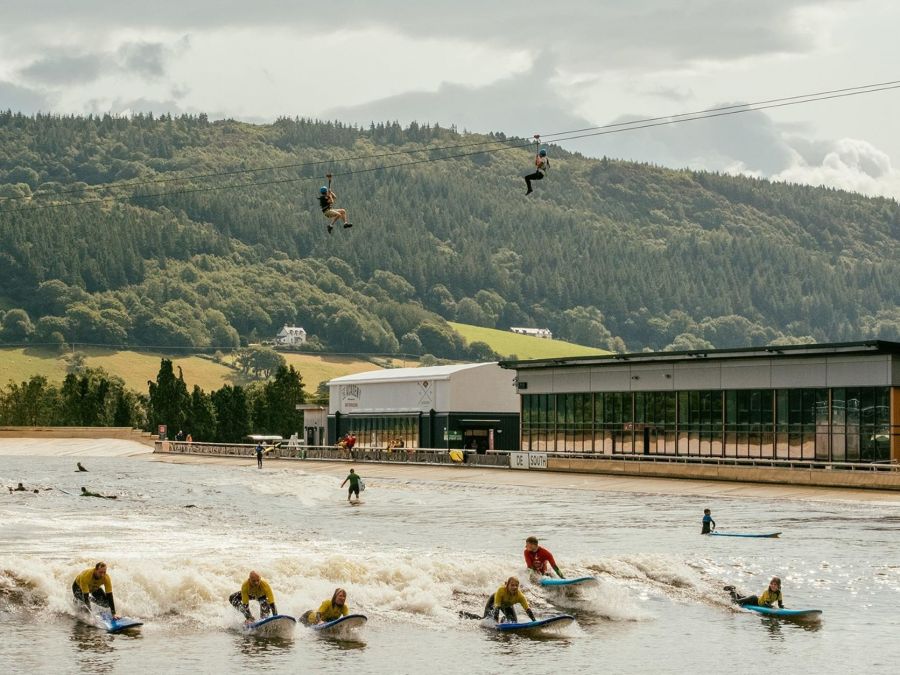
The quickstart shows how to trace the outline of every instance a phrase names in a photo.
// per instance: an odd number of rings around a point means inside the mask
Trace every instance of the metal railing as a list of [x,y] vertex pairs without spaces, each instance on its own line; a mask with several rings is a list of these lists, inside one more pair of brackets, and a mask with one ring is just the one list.
[[[291,447],[287,446],[267,448],[263,458],[270,459],[369,462],[378,463],[458,465],[479,466],[508,467],[508,452],[494,452],[480,455],[474,452],[464,452],[462,462],[454,461],[448,449],[398,448],[390,450],[382,448],[357,447],[350,450],[333,446],[311,446],[302,445]],[[238,457],[255,458],[255,444],[219,444],[172,441],[156,441],[155,452],[207,456]]]
[[[448,449],[418,448],[398,448],[390,450],[382,448],[357,447],[350,450],[333,446],[283,446],[266,449],[265,458],[297,460],[344,461],[409,464],[430,464],[509,467],[509,451],[498,451],[481,454],[465,450],[463,462],[454,462]],[[864,472],[900,472],[900,463],[893,460],[876,462],[839,462],[774,458],[752,458],[667,455],[619,454],[526,451],[553,459],[577,459],[627,463],[678,464],[701,466],[718,466],[786,468],[800,470],[830,470]],[[178,454],[253,458],[256,444],[224,444],[170,441],[156,441],[154,451]]]

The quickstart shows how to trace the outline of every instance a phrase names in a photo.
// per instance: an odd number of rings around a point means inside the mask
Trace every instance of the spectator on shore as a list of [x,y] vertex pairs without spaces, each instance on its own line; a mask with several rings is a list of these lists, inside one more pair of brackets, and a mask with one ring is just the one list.
[[184,441],[185,437],[184,431],[179,429],[175,437],[176,442],[177,441]]
[[186,436],[186,442],[188,443],[192,443],[193,441],[192,436],[189,432]]

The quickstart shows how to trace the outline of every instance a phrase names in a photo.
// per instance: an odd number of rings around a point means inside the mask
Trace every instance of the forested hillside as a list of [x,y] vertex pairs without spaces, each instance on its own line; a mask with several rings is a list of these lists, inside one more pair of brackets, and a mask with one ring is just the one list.
[[[429,353],[452,358],[491,358],[486,345],[469,345],[447,325],[446,320],[504,329],[513,324],[547,327],[563,340],[615,350],[722,347],[802,340],[900,339],[900,207],[897,202],[822,189],[582,157],[551,147],[552,171],[527,198],[521,177],[532,164],[528,148],[436,160],[481,148],[433,149],[505,138],[463,135],[438,127],[382,125],[364,129],[287,118],[264,126],[194,117],[31,117],[0,113],[0,343],[71,343],[224,349],[271,336],[285,323],[302,325],[314,337],[311,348],[329,351]],[[335,190],[355,225],[328,235],[315,197],[325,171],[337,173]],[[382,166],[424,159],[435,160],[389,170]],[[244,173],[240,170],[301,164],[305,166]],[[225,172],[219,176],[149,183],[187,176]],[[127,190],[107,186],[125,181],[143,183]]]

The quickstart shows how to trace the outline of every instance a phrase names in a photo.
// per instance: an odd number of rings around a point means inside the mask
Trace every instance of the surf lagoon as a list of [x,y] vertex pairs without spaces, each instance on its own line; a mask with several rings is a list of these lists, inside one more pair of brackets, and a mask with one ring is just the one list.
[[[896,638],[900,623],[900,495],[746,487],[719,484],[536,474],[520,476],[504,470],[356,465],[367,484],[361,505],[348,505],[340,485],[350,464],[268,462],[258,471],[254,461],[159,458],[100,441],[86,451],[59,441],[0,442],[0,484],[13,486],[20,481],[42,491],[0,494],[0,660],[14,671],[67,673],[295,671],[321,673],[489,673],[532,668],[549,673],[601,668],[607,673],[752,673],[762,668],[790,672],[895,672],[900,653]],[[295,615],[317,606],[339,586],[347,588],[350,611],[368,615],[369,623],[351,640],[326,640],[299,626],[291,639],[258,639],[240,634],[240,617],[227,603],[252,568],[272,584],[280,613]],[[458,612],[480,612],[487,595],[514,573],[524,581],[523,589],[539,617],[564,612],[574,614],[578,622],[556,636],[543,638],[495,634]],[[138,634],[109,635],[76,620],[70,601],[73,576],[100,559],[108,562],[119,612],[146,622]],[[599,584],[572,598],[529,584],[522,557],[523,539],[532,533],[553,552],[565,574],[598,576]],[[733,608],[721,586],[732,583],[745,592],[760,593],[773,573],[783,578],[786,606],[822,608],[822,621],[797,623],[753,615]],[[698,535],[703,508],[709,507],[722,531],[783,531],[780,539],[709,538]],[[81,486],[119,499],[76,497]],[[89,473],[75,473],[76,460],[86,465]]]

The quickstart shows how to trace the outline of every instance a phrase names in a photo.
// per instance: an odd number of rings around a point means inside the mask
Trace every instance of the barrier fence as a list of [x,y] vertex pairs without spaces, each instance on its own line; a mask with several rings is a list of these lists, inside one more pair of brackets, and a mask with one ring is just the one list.
[[[267,448],[264,457],[292,460],[344,461],[419,464],[463,464],[473,466],[488,466],[519,469],[549,469],[548,462],[554,459],[602,460],[606,462],[623,463],[675,464],[701,466],[765,467],[804,470],[828,470],[900,474],[900,464],[894,461],[877,463],[824,462],[778,459],[708,457],[557,452],[490,452],[486,454],[458,451],[463,454],[463,462],[454,461],[448,449],[404,448],[391,449],[360,447],[349,450],[333,446],[281,445]],[[215,456],[255,458],[255,444],[222,444],[170,441],[156,441],[155,452]]]

